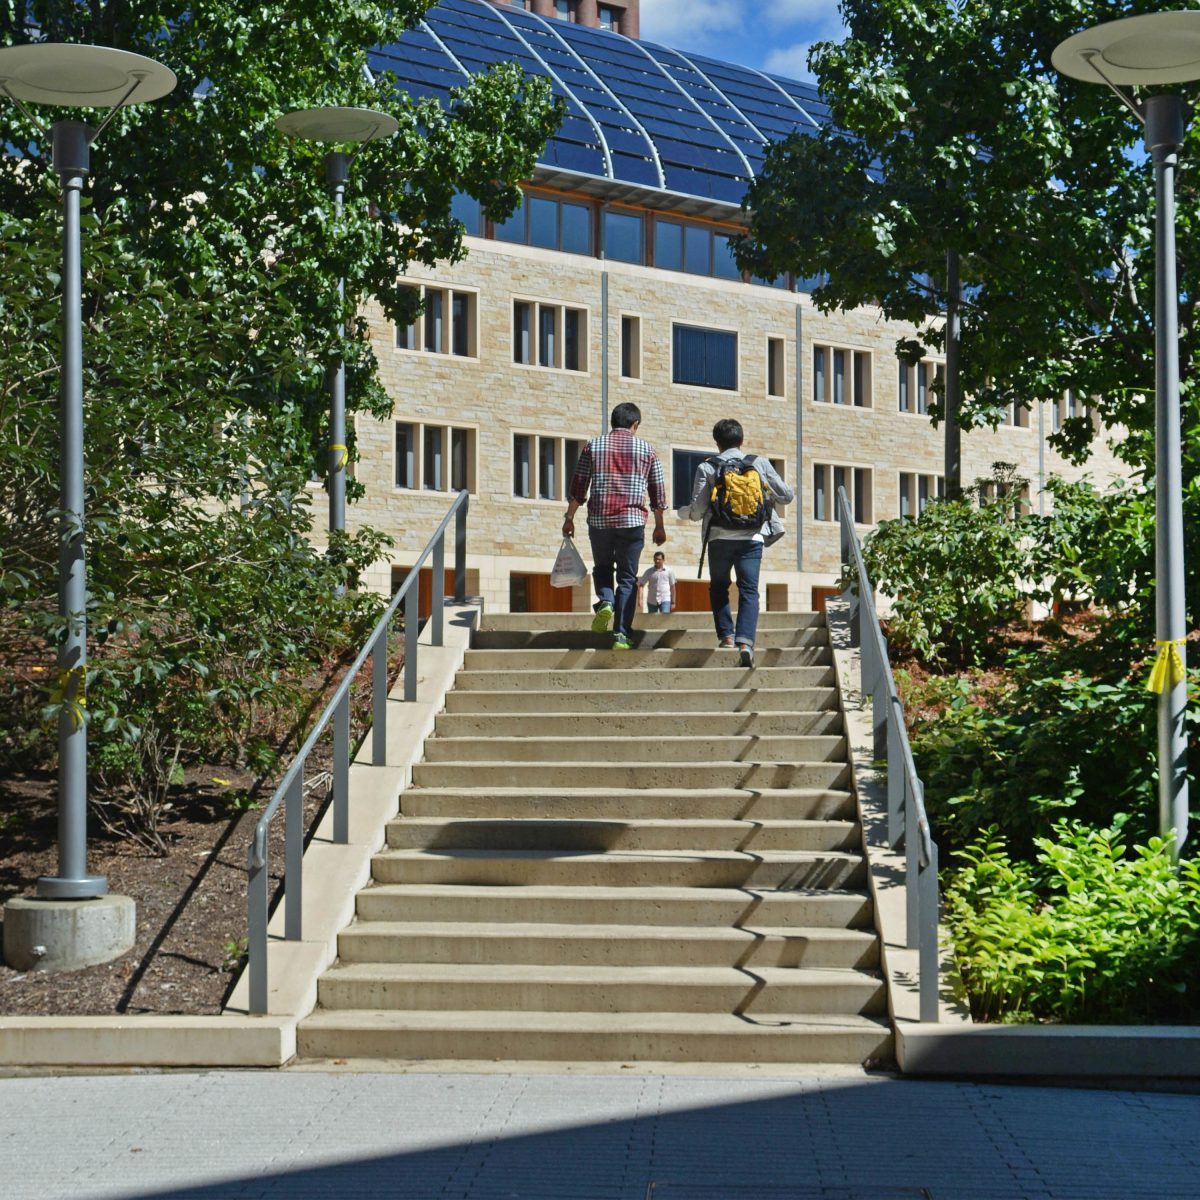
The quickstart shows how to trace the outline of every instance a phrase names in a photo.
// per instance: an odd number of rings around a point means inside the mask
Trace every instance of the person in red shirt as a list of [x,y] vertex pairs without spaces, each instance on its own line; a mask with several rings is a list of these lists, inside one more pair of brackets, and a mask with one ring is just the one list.
[[652,445],[635,435],[641,424],[641,409],[629,402],[616,405],[611,414],[611,432],[590,440],[581,451],[569,489],[569,503],[562,529],[564,537],[574,537],[574,514],[586,500],[589,538],[593,556],[593,579],[597,601],[594,607],[593,632],[605,632],[612,622],[615,650],[630,649],[630,634],[636,606],[638,569],[648,515],[647,494],[655,522],[653,542],[661,546],[667,539],[663,516],[667,505],[664,470]]

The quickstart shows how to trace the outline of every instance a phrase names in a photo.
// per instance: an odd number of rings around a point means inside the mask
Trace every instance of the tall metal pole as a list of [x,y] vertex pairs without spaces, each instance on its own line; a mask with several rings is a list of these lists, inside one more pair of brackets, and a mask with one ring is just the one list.
[[960,258],[957,250],[949,249],[946,256],[947,292],[945,353],[944,436],[944,474],[946,499],[956,500],[961,497],[962,484],[961,469],[961,430],[958,421],[961,404],[960,370],[961,322],[961,293]]
[[[331,534],[345,530],[346,465],[348,457],[346,436],[345,383],[345,361],[339,356],[331,378],[330,436],[328,451],[329,529]],[[325,158],[326,180],[333,192],[335,228],[340,228],[350,159],[350,155],[340,152],[329,152]],[[338,302],[344,300],[345,278],[338,278]],[[339,318],[337,333],[340,341],[345,332],[345,323]],[[345,589],[339,586],[339,594]]]
[[79,121],[60,121],[52,126],[53,164],[63,183],[62,332],[60,399],[60,442],[59,613],[65,626],[58,652],[59,688],[63,699],[58,721],[59,757],[59,873],[38,879],[37,894],[45,899],[90,899],[107,893],[107,880],[103,877],[86,874],[87,772],[86,675],[87,664],[86,583],[84,544],[85,483],[82,360],[82,276],[80,238],[80,202],[83,182],[90,169],[90,129]]
[[[1156,193],[1156,287],[1155,310],[1156,356],[1156,640],[1175,654],[1186,670],[1186,609],[1185,604],[1178,348],[1178,302],[1175,236],[1175,172],[1186,126],[1187,108],[1179,96],[1161,95],[1144,99],[1145,146],[1153,161]],[[1187,687],[1185,678],[1167,681],[1158,699],[1158,787],[1160,832],[1174,835],[1173,853],[1177,859],[1187,836],[1188,812],[1187,747],[1185,724]]]

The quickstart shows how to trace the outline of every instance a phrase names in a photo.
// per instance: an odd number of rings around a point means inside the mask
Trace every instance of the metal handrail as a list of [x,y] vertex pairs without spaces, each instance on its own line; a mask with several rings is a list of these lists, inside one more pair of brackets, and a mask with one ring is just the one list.
[[920,1021],[938,1021],[938,848],[933,840],[924,803],[923,785],[916,771],[901,704],[890,663],[886,638],[878,619],[873,590],[862,556],[860,543],[854,527],[853,510],[844,487],[837,488],[837,504],[841,538],[841,560],[844,566],[854,565],[858,593],[848,592],[852,646],[861,646],[861,695],[872,699],[873,750],[876,760],[888,762],[887,781],[888,807],[887,842],[894,849],[904,848],[906,892],[906,945],[918,951]]
[[404,701],[413,702],[417,697],[419,570],[432,555],[432,645],[441,646],[444,638],[445,538],[451,519],[455,518],[455,602],[466,601],[466,524],[470,497],[465,489],[459,493],[400,586],[297,753],[257,823],[248,852],[248,934],[249,1012],[258,1015],[268,1010],[268,826],[282,802],[285,809],[284,939],[299,940],[302,935],[302,904],[304,819],[303,802],[305,761],[319,737],[333,720],[334,762],[332,772],[333,842],[346,845],[349,835],[350,687],[368,656],[372,657],[373,693],[372,730],[372,765],[385,765],[386,747],[388,639],[391,622],[403,600],[405,607]]

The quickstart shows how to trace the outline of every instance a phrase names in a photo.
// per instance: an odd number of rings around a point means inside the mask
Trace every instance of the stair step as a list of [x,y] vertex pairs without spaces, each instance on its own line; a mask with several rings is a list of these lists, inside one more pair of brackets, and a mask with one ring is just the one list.
[[714,851],[617,851],[597,854],[533,851],[442,850],[435,853],[419,850],[384,850],[372,858],[372,877],[381,883],[426,883],[467,884],[500,888],[525,885],[564,886],[732,888],[739,887],[786,890],[798,888],[857,888],[865,884],[865,868],[861,854],[835,851],[742,853]]
[[324,973],[318,981],[318,1003],[324,1008],[384,1010],[461,1010],[635,1013],[639,1012],[780,1014],[845,1013],[877,1015],[885,1010],[885,994],[879,978],[854,970],[763,968],[751,972],[731,967],[602,966],[503,964],[437,964],[360,963],[339,966]]
[[855,929],[799,928],[699,928],[688,926],[631,926],[544,923],[472,924],[448,922],[359,921],[341,932],[338,945],[341,962],[564,964],[568,965],[640,965],[875,969],[879,963],[878,939],[873,932]]
[[[500,629],[489,628],[476,632],[472,645],[482,650],[553,649],[611,649],[612,633],[595,633],[588,629]],[[711,620],[705,629],[661,628],[651,629],[635,628],[629,636],[636,649],[704,650],[717,648]],[[829,632],[823,627],[814,627],[779,629],[759,628],[756,634],[756,649],[782,649],[813,646],[828,646]]]
[[[835,709],[818,712],[780,713],[736,712],[654,712],[652,716],[627,712],[589,713],[548,712],[510,715],[495,713],[440,713],[436,719],[436,736],[441,737],[594,737],[613,738],[645,735],[649,729],[658,737],[682,737],[702,734],[714,738],[740,736],[837,736],[844,730],[841,715]],[[659,704],[670,704],[671,697],[658,697]]]
[[856,821],[803,821],[671,820],[505,819],[408,816],[388,822],[385,843],[392,849],[420,849],[432,851],[447,849],[507,849],[599,853],[617,850],[641,851],[686,848],[701,851],[714,850],[749,853],[764,851],[860,851],[862,837]]
[[[486,630],[513,631],[589,630],[592,615],[591,611],[574,613],[484,613],[482,628]],[[635,630],[698,630],[713,634],[713,620],[710,612],[674,612],[670,614],[638,613],[634,622]],[[793,612],[759,611],[758,630],[827,629],[824,612]]]
[[657,732],[657,722],[651,721],[643,724],[643,731],[654,730],[654,736],[597,737],[594,730],[590,736],[554,737],[531,732],[524,737],[433,737],[425,743],[424,761],[430,762],[548,763],[590,761],[649,763],[674,762],[701,763],[708,759],[737,762],[748,761],[781,763],[845,761],[846,743],[842,736],[743,735],[724,737],[698,733],[680,736],[665,736]]
[[[527,649],[522,651],[473,649],[466,651],[465,666],[468,671],[485,670],[573,670],[588,671],[620,669],[689,671],[708,668],[739,669],[735,652],[729,649],[713,647],[691,649],[653,648],[616,651],[611,646],[593,649],[551,648]],[[756,668],[826,666],[832,663],[832,650],[826,645],[785,649],[760,647],[755,654]]]
[[696,667],[681,674],[668,668],[649,666],[644,668],[626,667],[589,671],[585,680],[581,680],[579,671],[570,669],[515,668],[461,671],[456,678],[454,690],[491,691],[504,690],[635,691],[650,689],[661,692],[671,692],[683,682],[707,691],[833,687],[834,673],[832,666],[796,666],[743,668],[735,665],[726,667]]
[[[585,713],[656,714],[669,696],[669,707],[674,712],[734,713],[763,712],[813,712],[837,709],[837,695],[833,686],[784,688],[761,686],[757,683],[745,688],[724,688],[714,691],[701,688],[649,687],[639,675],[638,686],[627,691],[571,690],[546,691],[541,685],[518,690],[454,689],[446,694],[446,711],[450,713],[488,713],[507,714],[556,712],[560,714]],[[695,672],[686,678],[695,683]]]
[[781,788],[846,788],[851,780],[846,762],[755,762],[719,761],[707,763],[655,762],[627,763],[582,760],[573,762],[421,762],[412,766],[413,785],[421,787],[508,787],[551,788],[592,787],[630,788],[699,787],[741,788],[758,790]]
[[778,1014],[759,1019],[728,1014],[497,1012],[395,1012],[319,1010],[299,1025],[297,1050],[302,1056],[324,1058],[474,1059],[544,1061],[827,1062],[860,1062],[892,1058],[893,1038],[887,1023],[869,1017]]
[[851,792],[837,789],[797,788],[763,791],[729,788],[682,789],[678,788],[512,788],[416,787],[405,790],[399,799],[403,816],[456,817],[462,818],[635,820],[640,819],[797,820],[856,819],[856,806]]
[[873,918],[873,905],[864,891],[812,889],[779,891],[767,888],[651,886],[637,889],[620,886],[578,886],[524,885],[504,887],[462,884],[376,884],[358,892],[355,910],[360,921],[432,921],[489,924],[527,924],[545,921],[554,924],[631,926],[639,936],[649,927],[673,926],[789,929],[867,929]]

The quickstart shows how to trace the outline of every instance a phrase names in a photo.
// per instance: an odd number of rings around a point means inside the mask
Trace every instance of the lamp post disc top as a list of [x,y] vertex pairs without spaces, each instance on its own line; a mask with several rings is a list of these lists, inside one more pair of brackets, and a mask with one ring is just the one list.
[[1052,65],[1061,73],[1087,82],[1102,83],[1106,80],[1116,85],[1150,85],[1188,82],[1200,79],[1200,10],[1153,13],[1107,22],[1071,36],[1058,45],[1052,56]]
[[156,100],[173,91],[177,81],[173,71],[156,61],[135,53],[108,47],[63,43],[35,43],[0,49],[0,85],[18,100],[72,107],[108,107],[123,102],[130,104]]
[[278,117],[275,122],[280,131],[287,135],[307,140],[321,142],[362,143],[378,137],[389,137],[399,129],[399,122],[391,115],[371,109],[329,106],[293,111]]

